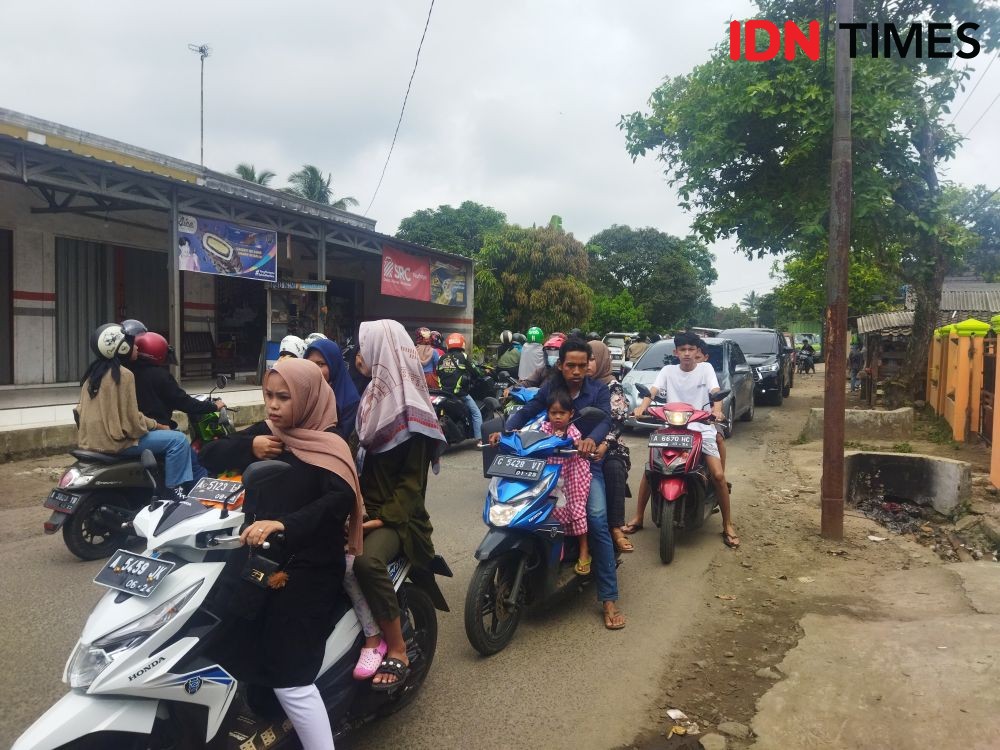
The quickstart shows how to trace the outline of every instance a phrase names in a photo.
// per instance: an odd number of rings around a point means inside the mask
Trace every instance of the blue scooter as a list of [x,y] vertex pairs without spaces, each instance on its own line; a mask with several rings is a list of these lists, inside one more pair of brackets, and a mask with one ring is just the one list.
[[[556,490],[562,465],[546,463],[547,457],[577,455],[572,440],[545,434],[534,423],[519,431],[503,433],[499,442],[499,450],[484,472],[490,479],[482,518],[489,529],[475,553],[478,564],[470,582],[466,597],[464,616],[466,634],[473,647],[484,656],[493,655],[509,645],[525,608],[547,602],[590,581],[593,575],[578,576],[573,569],[579,554],[576,538],[566,536],[560,523],[551,517],[554,506],[563,496]],[[599,409],[587,406],[573,421],[603,419],[606,415]]]

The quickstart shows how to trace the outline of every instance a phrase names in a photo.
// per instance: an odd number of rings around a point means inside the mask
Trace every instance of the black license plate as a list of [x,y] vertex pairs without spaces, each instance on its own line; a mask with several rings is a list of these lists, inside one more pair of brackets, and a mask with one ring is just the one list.
[[546,464],[544,459],[525,458],[507,455],[497,455],[487,472],[487,476],[509,478],[532,482],[539,479]]
[[76,494],[63,492],[58,490],[52,490],[44,502],[43,506],[52,510],[67,511],[72,511],[79,501],[81,496]]
[[235,496],[242,490],[242,483],[239,481],[219,479],[205,477],[200,479],[187,495],[187,499],[203,501],[222,502]]
[[176,563],[135,554],[119,549],[110,559],[94,579],[95,583],[144,598],[150,596],[156,588],[172,570]]
[[693,447],[694,443],[694,436],[690,434],[670,433],[652,433],[649,438],[648,444],[650,447],[669,448],[678,448],[689,449]]

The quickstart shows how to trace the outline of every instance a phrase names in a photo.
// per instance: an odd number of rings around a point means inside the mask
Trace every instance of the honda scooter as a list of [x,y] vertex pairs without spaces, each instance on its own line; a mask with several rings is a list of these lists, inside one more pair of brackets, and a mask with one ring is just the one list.
[[[138,456],[126,456],[76,449],[69,453],[78,460],[63,473],[58,484],[43,501],[43,506],[53,512],[43,526],[45,534],[53,534],[62,529],[63,541],[72,553],[84,561],[105,558],[116,548],[125,545],[130,534],[132,517],[151,499],[153,488],[145,476]],[[201,444],[231,434],[234,430],[227,407],[206,415],[189,416],[189,435],[197,450]],[[197,400],[211,400],[216,389],[224,388],[228,381],[224,375],[219,375],[216,387],[207,395],[197,396]],[[156,475],[162,479],[163,469],[162,464],[156,468]]]
[[[490,528],[475,553],[478,564],[470,582],[465,601],[464,620],[467,637],[474,648],[484,656],[495,654],[507,646],[512,639],[525,608],[552,601],[561,595],[580,588],[594,575],[580,576],[573,571],[579,552],[575,537],[567,538],[560,523],[551,517],[553,508],[565,499],[559,482],[562,464],[547,464],[549,456],[571,456],[577,453],[570,438],[547,435],[533,424],[519,431],[503,433],[499,441],[499,450],[484,473],[490,478],[483,514],[484,523]],[[604,411],[588,406],[573,421],[605,418]]]
[[[135,531],[148,542],[142,555],[118,549],[93,580],[108,589],[90,615],[62,675],[70,690],[15,741],[14,750],[176,750],[298,747],[291,728],[270,690],[245,687],[212,658],[212,643],[224,638],[230,627],[240,627],[216,600],[216,591],[229,551],[238,548],[245,515],[231,504],[246,489],[277,480],[291,467],[280,461],[260,461],[246,468],[240,481],[202,478],[185,500],[155,498],[134,517]],[[413,571],[406,557],[398,556],[387,567],[398,597],[411,672],[402,687],[385,692],[373,692],[370,682],[354,680],[352,674],[363,640],[361,626],[346,595],[341,593],[317,683],[337,737],[356,726],[397,711],[411,701],[427,677],[437,646],[436,608],[447,608],[433,575],[452,575],[442,558],[435,558],[431,572]],[[152,482],[157,463],[148,450],[142,455],[141,468]],[[270,536],[263,548],[283,541],[281,533]]]
[[[711,424],[717,421],[712,413],[685,403],[673,402],[651,407],[637,420],[664,425],[650,434],[648,439],[649,459],[645,473],[651,492],[651,518],[659,528],[659,555],[663,565],[672,562],[675,551],[676,532],[680,530],[687,531],[698,529],[717,509],[717,501],[713,482],[709,476],[702,457],[702,434],[687,427],[694,423]],[[729,390],[711,393],[709,406],[726,398]],[[650,396],[649,388],[641,384],[636,384],[636,389],[642,399]]]

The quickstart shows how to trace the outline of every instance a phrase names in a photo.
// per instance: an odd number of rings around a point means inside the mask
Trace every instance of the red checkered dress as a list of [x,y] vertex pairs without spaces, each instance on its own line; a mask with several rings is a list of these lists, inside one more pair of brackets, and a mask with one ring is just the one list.
[[[555,456],[547,458],[548,464],[563,464],[556,488],[552,491],[552,497],[555,504],[553,515],[564,527],[566,534],[572,536],[579,536],[587,533],[587,519],[586,512],[591,480],[591,471],[589,462],[578,455],[571,457],[559,457]],[[581,439],[582,435],[575,425],[570,425],[566,436],[576,441]],[[546,420],[541,424],[541,431],[554,435],[550,422]]]

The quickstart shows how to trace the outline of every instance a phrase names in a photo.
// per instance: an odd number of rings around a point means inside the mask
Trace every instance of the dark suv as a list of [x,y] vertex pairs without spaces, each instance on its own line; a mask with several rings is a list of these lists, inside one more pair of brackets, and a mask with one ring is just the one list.
[[734,328],[721,331],[717,337],[732,340],[739,344],[748,362],[759,375],[754,394],[774,405],[781,405],[784,398],[788,396],[793,383],[792,348],[788,347],[780,333],[772,329],[752,328]]

